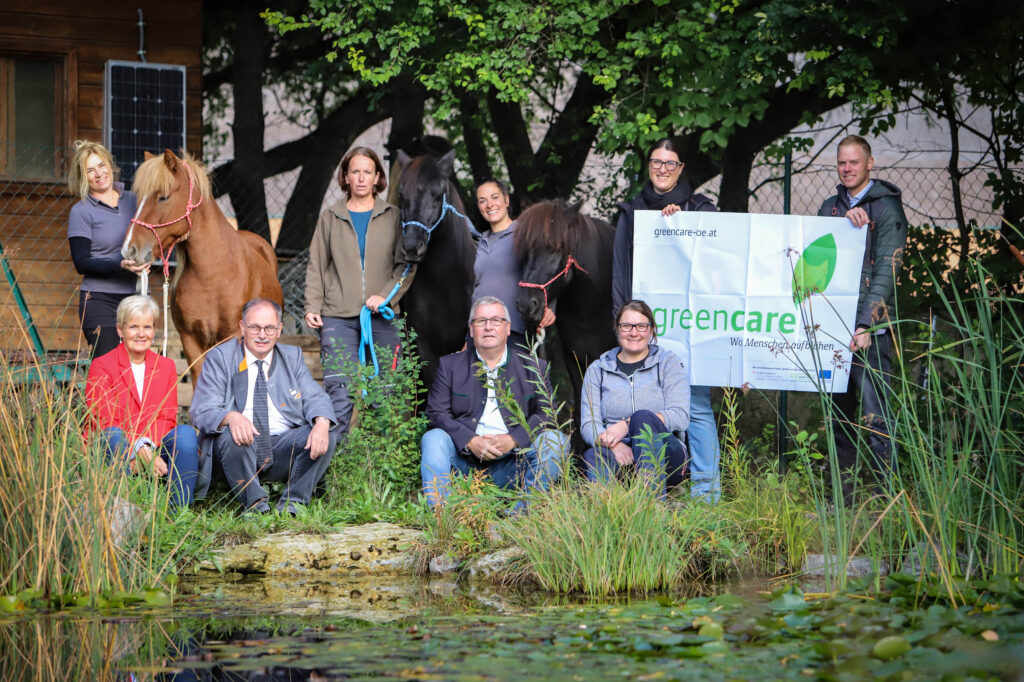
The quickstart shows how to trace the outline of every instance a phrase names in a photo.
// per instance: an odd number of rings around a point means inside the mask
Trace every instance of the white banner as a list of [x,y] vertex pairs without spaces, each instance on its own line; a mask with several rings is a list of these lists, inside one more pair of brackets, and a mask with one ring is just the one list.
[[789,390],[840,392],[847,390],[851,356],[848,346],[854,326],[867,230],[855,228],[846,218],[703,212],[679,212],[666,218],[656,211],[636,211],[634,225],[633,296],[646,301],[654,311],[660,344],[676,352],[689,369],[691,384]]

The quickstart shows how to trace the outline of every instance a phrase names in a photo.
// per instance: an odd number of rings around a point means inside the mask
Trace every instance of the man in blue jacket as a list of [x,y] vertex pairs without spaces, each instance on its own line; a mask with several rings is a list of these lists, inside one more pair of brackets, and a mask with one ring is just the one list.
[[[837,166],[840,183],[837,193],[824,202],[818,212],[819,216],[845,216],[858,228],[868,227],[855,327],[848,347],[855,353],[847,393],[833,395],[837,421],[835,435],[838,464],[843,471],[855,469],[858,463],[856,441],[866,440],[872,461],[863,463],[883,478],[891,469],[893,462],[893,447],[886,398],[889,389],[890,360],[893,341],[889,323],[895,316],[894,304],[896,280],[900,269],[907,236],[907,222],[898,187],[886,181],[870,179],[874,161],[869,143],[862,136],[850,135],[840,141],[837,153]],[[844,479],[844,489],[848,496],[852,489],[852,477]]]
[[[421,471],[423,491],[432,507],[442,503],[448,496],[448,484],[452,470],[467,476],[474,469],[485,469],[497,486],[504,488],[515,486],[527,492],[535,488],[545,488],[559,477],[563,458],[568,452],[568,439],[548,422],[554,410],[548,398],[552,393],[545,362],[535,363],[528,357],[510,351],[507,342],[510,330],[508,308],[495,297],[482,297],[472,304],[469,325],[475,348],[443,357],[427,398],[427,414],[431,428],[422,439]],[[520,499],[512,511],[520,511],[526,503]]]
[[308,503],[316,485],[325,472],[336,445],[336,417],[330,398],[311,376],[299,347],[276,343],[281,331],[281,307],[268,299],[253,299],[243,307],[240,328],[241,340],[232,339],[215,347],[207,354],[196,386],[190,413],[193,425],[199,430],[201,451],[216,457],[235,496],[244,511],[263,513],[270,511],[267,493],[260,481],[284,481],[285,485],[277,509],[294,515]]

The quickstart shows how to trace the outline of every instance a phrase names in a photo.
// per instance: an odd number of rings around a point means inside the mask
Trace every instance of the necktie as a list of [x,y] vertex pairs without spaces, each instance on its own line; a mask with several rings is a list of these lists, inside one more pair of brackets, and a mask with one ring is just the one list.
[[264,361],[258,359],[257,364],[258,372],[253,397],[253,423],[259,434],[255,438],[257,458],[257,469],[262,469],[269,466],[272,458],[272,451],[269,424],[268,396],[265,376],[263,368]]

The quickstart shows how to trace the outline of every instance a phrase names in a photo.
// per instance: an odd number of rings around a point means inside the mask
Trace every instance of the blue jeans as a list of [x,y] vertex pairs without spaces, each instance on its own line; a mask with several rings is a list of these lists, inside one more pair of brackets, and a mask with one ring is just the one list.
[[720,496],[720,448],[716,420],[712,409],[710,387],[700,386],[691,386],[690,423],[687,432],[689,442],[691,493],[692,497],[703,498],[710,502],[716,502]]
[[[634,462],[637,470],[650,478],[653,485],[661,497],[665,496],[668,473],[685,469],[686,457],[685,447],[667,428],[663,421],[654,413],[648,410],[639,410],[630,416],[628,437],[630,446],[634,454]],[[588,481],[605,480],[620,468],[611,450],[599,445],[588,449],[583,455]],[[643,435],[645,426],[649,427],[653,437],[651,444],[645,443]]]
[[[170,500],[170,508],[174,509],[191,504],[199,470],[198,457],[198,439],[196,429],[188,425],[179,425],[167,432],[157,445],[155,454],[163,459],[168,467],[168,482],[171,491]],[[133,442],[127,439],[123,430],[118,427],[109,427],[101,432],[101,437],[105,444],[107,460],[112,464],[128,459]]]
[[528,493],[534,489],[545,489],[560,477],[563,457],[569,450],[569,439],[561,432],[554,430],[543,430],[531,445],[530,449],[489,462],[481,462],[471,455],[467,457],[456,451],[455,445],[447,432],[438,427],[425,432],[421,442],[421,473],[423,492],[432,508],[444,502],[449,494],[448,485],[452,470],[467,476],[474,468],[487,470],[496,486],[503,488],[518,487]]

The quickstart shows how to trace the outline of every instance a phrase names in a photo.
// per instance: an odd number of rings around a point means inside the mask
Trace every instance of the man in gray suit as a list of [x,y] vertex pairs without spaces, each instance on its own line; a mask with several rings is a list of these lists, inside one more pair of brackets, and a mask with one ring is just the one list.
[[201,452],[217,458],[234,495],[245,511],[270,512],[267,493],[259,481],[285,481],[285,487],[277,508],[294,515],[308,502],[317,483],[325,472],[336,445],[336,419],[330,398],[311,376],[299,347],[276,343],[281,330],[281,308],[276,302],[254,298],[243,307],[240,325],[241,341],[229,340],[212,349],[206,356],[195,390],[190,412],[192,423],[199,431]]

